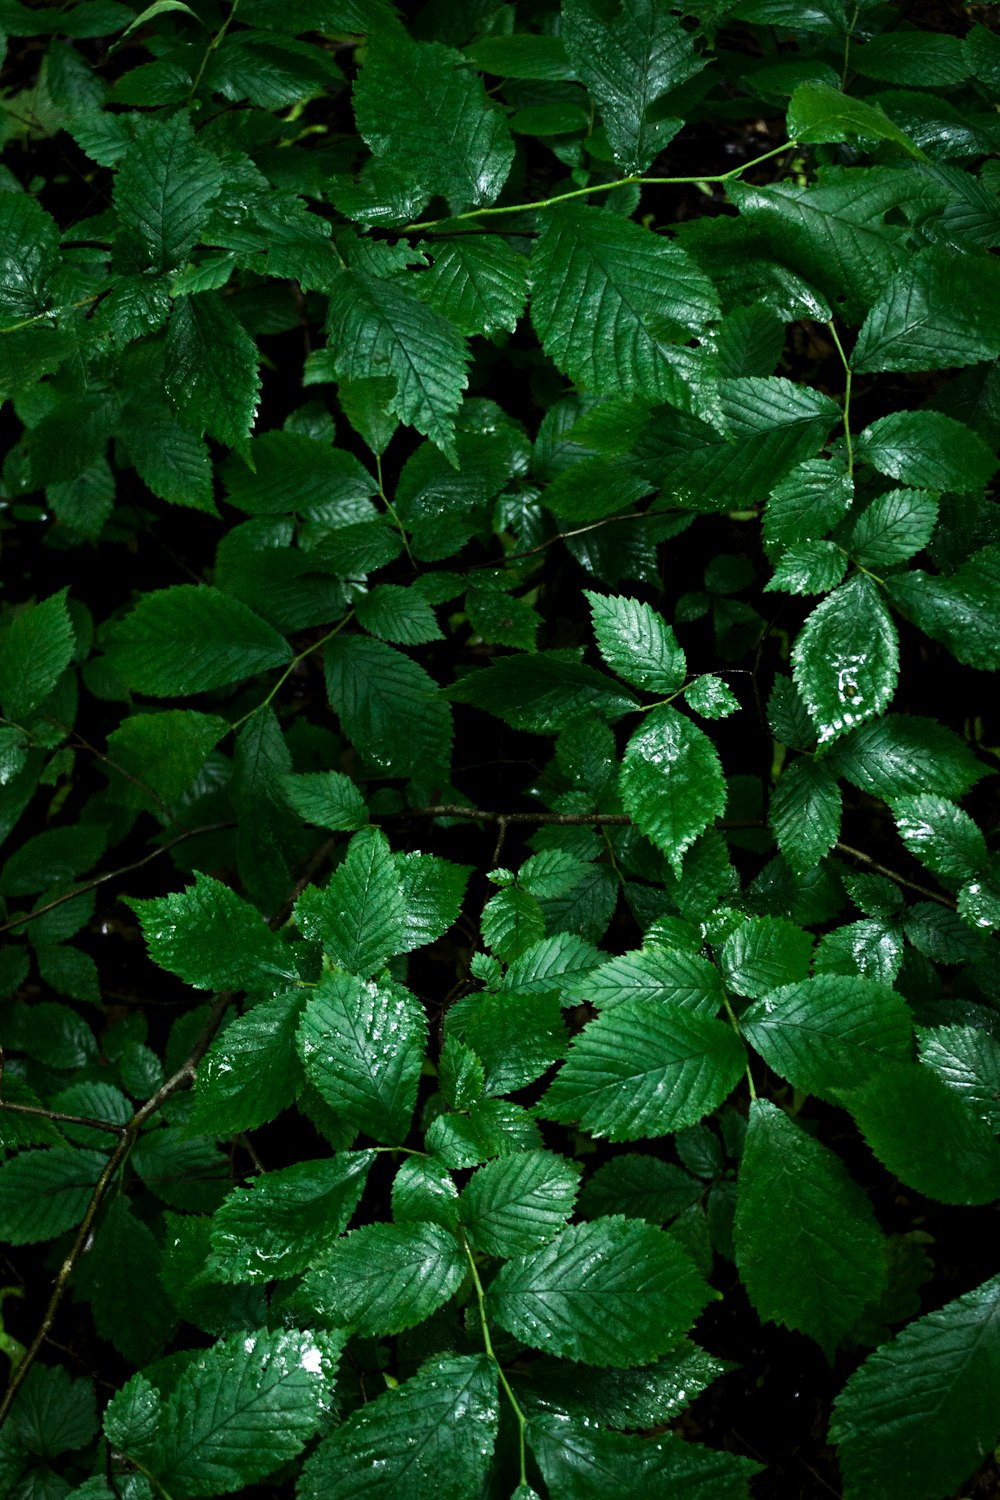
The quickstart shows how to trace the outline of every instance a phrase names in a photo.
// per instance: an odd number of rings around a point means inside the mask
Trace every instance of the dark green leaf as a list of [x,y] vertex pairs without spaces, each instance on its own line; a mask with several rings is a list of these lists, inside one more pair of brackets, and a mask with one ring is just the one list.
[[289,662],[292,652],[286,640],[244,604],[213,589],[191,585],[180,585],[143,595],[134,610],[114,630],[109,650],[113,667],[134,690],[158,697],[207,691]]
[[944,643],[959,661],[987,671],[1000,669],[1000,612],[996,606],[1000,584],[1000,548],[992,544],[975,553],[954,573],[947,577],[930,575],[920,570],[914,570],[889,580],[888,588],[893,598],[923,631]]
[[363,1336],[378,1336],[400,1332],[425,1320],[453,1295],[469,1267],[456,1237],[436,1223],[407,1222],[400,1224],[373,1223],[356,1230],[327,1247],[321,1264],[306,1275],[296,1296],[302,1304],[332,1326],[346,1327]]
[[588,712],[613,721],[637,706],[633,697],[610,678],[580,663],[575,654],[560,652],[540,652],[499,658],[487,671],[472,672],[446,691],[449,698],[490,711],[514,728],[540,734],[554,733]]
[[294,910],[295,920],[305,935],[320,942],[331,961],[351,973],[365,978],[378,972],[398,949],[404,922],[403,894],[398,872],[385,835],[377,828],[367,828],[354,835],[342,864],[335,871],[326,887],[309,886],[299,898]]
[[989,480],[997,468],[996,458],[981,438],[962,423],[934,410],[895,412],[870,424],[857,441],[857,454],[880,472],[907,485],[922,489],[963,491],[981,489]]
[[0,1166],[0,1240],[17,1245],[52,1239],[80,1222],[106,1160],[104,1153],[83,1148],[25,1151]]
[[165,388],[184,420],[199,434],[206,433],[244,454],[257,411],[260,386],[257,345],[215,291],[175,299],[165,346]]
[[437,697],[437,684],[422,667],[392,646],[360,636],[339,636],[327,644],[325,656],[326,683],[331,705],[357,749],[374,765],[393,775],[408,776],[445,772],[452,736],[450,708]]
[[896,629],[870,578],[858,575],[833,592],[813,610],[799,634],[792,652],[794,681],[818,729],[821,743],[845,734],[855,726],[883,712],[895,691],[899,651]]
[[183,891],[148,900],[125,898],[138,916],[153,961],[201,989],[273,989],[297,976],[291,952],[267,926],[260,913],[217,879],[197,873],[194,885]]
[[592,614],[595,636],[602,656],[608,666],[631,684],[655,693],[670,694],[683,684],[686,674],[686,660],[672,629],[655,610],[639,601],[623,596],[604,596],[585,590]]
[[138,117],[135,121],[135,137],[120,164],[115,180],[114,200],[120,221],[143,249],[150,265],[161,271],[180,266],[208,218],[209,206],[221,188],[221,173],[216,159],[196,143],[189,115],[182,110],[171,117]]
[[757,999],[780,986],[807,978],[812,952],[812,939],[801,928],[782,918],[759,917],[746,920],[724,941],[719,952],[719,962],[727,986],[738,994]]
[[672,707],[657,707],[647,716],[642,727],[633,734],[625,751],[619,781],[623,805],[640,830],[665,854],[679,877],[685,853],[707,826],[725,810],[726,791],[718,756],[709,738],[682,714]]
[[506,1258],[525,1254],[555,1237],[572,1213],[579,1185],[579,1172],[561,1157],[549,1152],[527,1152],[500,1158],[476,1170],[460,1197],[460,1216],[473,1249]]
[[72,659],[75,647],[74,635],[66,604],[66,590],[32,606],[9,617],[0,636],[0,704],[6,717],[15,720],[25,719],[47,696]]

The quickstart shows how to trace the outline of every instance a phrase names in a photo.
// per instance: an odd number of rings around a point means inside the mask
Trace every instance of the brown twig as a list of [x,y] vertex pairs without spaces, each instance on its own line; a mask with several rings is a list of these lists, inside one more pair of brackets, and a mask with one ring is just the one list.
[[70,1114],[35,1106],[27,1105],[0,1099],[0,1110],[25,1115],[41,1117],[50,1120],[79,1125],[120,1135],[126,1129],[126,1125],[118,1125],[111,1122],[90,1117]]
[[885,866],[863,851],[838,841],[834,846],[836,851],[844,854],[887,878],[936,902],[951,909],[957,909],[957,901],[952,898],[901,875]]

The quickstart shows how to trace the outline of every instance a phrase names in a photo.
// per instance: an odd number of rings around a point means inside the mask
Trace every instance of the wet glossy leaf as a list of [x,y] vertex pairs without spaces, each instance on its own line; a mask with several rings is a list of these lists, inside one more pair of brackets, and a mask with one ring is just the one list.
[[655,1439],[612,1432],[593,1426],[588,1420],[551,1412],[531,1417],[525,1434],[552,1495],[571,1500],[629,1500],[638,1493],[681,1493],[693,1500],[747,1500],[749,1479],[760,1469],[750,1460],[688,1442],[668,1432]]
[[676,709],[661,706],[648,715],[642,727],[632,735],[624,755],[618,783],[625,808],[641,831],[667,855],[676,875],[680,874],[684,853],[726,805],[726,790],[717,753],[708,737]]
[[361,1227],[327,1247],[319,1265],[307,1273],[295,1295],[296,1303],[329,1326],[348,1328],[364,1337],[397,1333],[418,1324],[435,1312],[456,1290],[469,1268],[456,1237],[436,1223],[407,1222],[399,1224],[377,1223]]
[[632,685],[655,693],[670,694],[683,684],[686,673],[686,661],[673,630],[651,606],[623,596],[603,596],[585,590],[590,606],[598,647],[607,665]]
[[461,1194],[460,1215],[473,1248],[491,1255],[507,1258],[525,1254],[554,1237],[571,1215],[579,1186],[579,1173],[570,1163],[550,1152],[526,1152],[513,1156],[503,1157],[478,1168]]
[[794,681],[818,729],[820,742],[830,741],[880,713],[888,706],[896,687],[899,649],[896,629],[872,582],[866,577],[856,576],[831,594],[813,610],[799,634],[792,652]]

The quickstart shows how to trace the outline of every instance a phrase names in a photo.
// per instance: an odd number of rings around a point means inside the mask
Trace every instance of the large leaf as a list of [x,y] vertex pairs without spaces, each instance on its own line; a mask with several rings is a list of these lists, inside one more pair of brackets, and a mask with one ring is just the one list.
[[892,805],[898,830],[905,845],[925,866],[936,874],[964,882],[979,872],[987,861],[987,848],[983,833],[967,812],[945,798],[927,793],[894,799]]
[[674,136],[681,122],[655,116],[651,110],[657,100],[705,66],[694,50],[691,36],[661,0],[624,0],[620,14],[610,21],[585,0],[569,0],[563,9],[560,35],[578,77],[584,81],[597,104],[617,163],[627,173],[646,171],[653,159]]
[[658,612],[640,601],[623,596],[604,596],[585,590],[585,595],[589,602],[598,646],[606,663],[629,683],[655,693],[670,694],[683,685],[686,674],[686,659],[673,631]]
[[549,1152],[527,1152],[501,1158],[479,1167],[460,1196],[460,1215],[473,1248],[504,1258],[525,1254],[554,1237],[564,1225],[572,1213],[579,1185],[579,1172],[563,1158]]
[[848,1500],[867,1500],[876,1494],[886,1500],[935,1500],[958,1489],[1000,1439],[1000,1277],[994,1277],[974,1290],[912,1322],[895,1339],[876,1350],[850,1378],[836,1402],[829,1436],[838,1446]]
[[208,587],[179,585],[143,595],[134,610],[114,629],[109,648],[112,665],[132,689],[155,696],[185,695],[220,687],[290,661],[292,652],[285,638],[241,602]]
[[74,634],[66,604],[66,590],[40,603],[29,606],[9,619],[0,633],[0,704],[6,717],[15,721],[24,719],[44,700],[72,659],[75,646]]
[[382,969],[388,958],[400,950],[405,916],[403,892],[397,868],[384,833],[370,827],[354,835],[342,864],[335,870],[326,887],[308,886],[295,905],[295,920],[305,934],[321,942],[330,960],[351,973],[365,978]]
[[257,413],[260,386],[257,345],[222,299],[220,293],[210,292],[175,299],[167,332],[165,348],[165,388],[184,420],[198,433],[207,433],[240,452],[247,452],[247,441]]
[[794,682],[818,728],[820,742],[832,740],[884,711],[896,689],[899,649],[895,626],[870,579],[859,574],[833,592],[813,610],[799,634],[792,652]]
[[560,1500],[633,1500],[641,1494],[685,1496],[685,1500],[749,1500],[748,1480],[760,1469],[752,1461],[730,1453],[714,1451],[667,1432],[654,1439],[634,1434],[626,1435],[598,1427],[584,1415],[569,1419],[561,1412],[543,1412],[531,1417],[526,1430],[527,1442],[540,1467],[550,1494]]
[[721,974],[709,961],[697,953],[690,953],[677,949],[656,947],[637,950],[608,960],[598,968],[579,977],[574,976],[566,986],[567,995],[607,1011],[629,1000],[638,999],[674,1004],[710,1016],[715,1015],[721,1007],[724,997]]
[[390,981],[377,985],[336,970],[323,975],[308,1001],[298,1032],[298,1045],[306,1073],[339,1116],[380,1141],[398,1145],[405,1139],[414,1107],[426,1035],[426,1022],[420,1005],[408,991]]
[[738,994],[752,998],[767,994],[781,985],[807,978],[812,954],[812,939],[802,928],[783,918],[771,917],[754,917],[743,922],[723,942],[719,951],[719,962],[727,987]]
[[156,1476],[166,1488],[193,1496],[210,1496],[233,1491],[262,1478],[296,1455],[322,1425],[329,1401],[341,1341],[326,1335],[289,1331],[235,1333],[198,1355],[186,1368],[165,1403],[157,1448]]
[[375,491],[375,484],[365,468],[352,454],[300,433],[270,430],[250,440],[247,457],[254,467],[233,456],[221,468],[229,502],[251,515],[276,515],[310,511],[318,507],[330,507],[337,518],[361,520],[373,514],[365,502]]
[[623,804],[637,826],[667,856],[675,873],[679,876],[685,852],[711,822],[725,810],[726,790],[718,757],[711,740],[686,717],[670,706],[655,708],[630,740],[624,754],[619,783]]
[[363,1336],[379,1336],[397,1333],[424,1321],[451,1297],[468,1270],[468,1262],[455,1236],[435,1222],[407,1222],[399,1224],[377,1223],[363,1226],[328,1246],[320,1264],[306,1275],[295,1297],[314,1314],[335,1327],[346,1327]]
[[539,1107],[544,1117],[580,1124],[596,1136],[618,1141],[660,1136],[692,1124],[723,1102],[741,1077],[746,1061],[743,1047],[729,1025],[675,1004],[642,999],[622,1001],[583,1029]]
[[798,1089],[831,1099],[839,1088],[851,1087],[896,1061],[910,1056],[912,1032],[910,1013],[904,1001],[887,986],[856,977],[827,974],[778,988],[743,1012],[739,1023],[745,1036],[774,1071],[787,1078]]
[[120,223],[145,254],[150,266],[160,271],[180,267],[209,216],[209,206],[221,188],[219,160],[196,143],[189,114],[182,110],[169,117],[135,115],[134,140],[120,163],[115,179],[114,201]]
[[336,278],[330,292],[327,320],[328,347],[311,356],[306,366],[305,384],[330,380],[357,381],[389,375],[395,379],[395,389],[386,399],[386,409],[431,439],[449,458],[455,459],[454,418],[467,382],[466,368],[469,356],[462,335],[445,316],[398,285],[361,271],[345,271]]
[[411,41],[399,27],[376,32],[354,89],[354,106],[358,129],[376,157],[406,164],[408,178],[428,192],[448,198],[455,209],[492,202],[502,189],[513,160],[514,148],[503,113],[487,100],[483,87],[460,53],[438,43]]
[[857,439],[857,454],[883,474],[918,489],[963,491],[979,489],[986,485],[998,466],[996,457],[980,436],[953,418],[932,410],[894,412],[870,424]]
[[793,94],[788,108],[787,125],[789,137],[803,143],[841,142],[858,138],[878,141],[885,140],[900,146],[912,156],[919,157],[923,154],[879,106],[851,97],[823,82],[809,81],[799,85]]
[[50,1240],[80,1222],[107,1158],[102,1152],[83,1148],[67,1149],[56,1148],[22,1152],[0,1166],[0,1241],[16,1245]]
[[513,332],[523,312],[528,292],[528,260],[503,241],[492,237],[484,243],[477,237],[439,242],[428,248],[434,257],[431,266],[416,278],[414,289],[421,298],[445,316],[465,335],[484,334],[490,338],[501,330]]
[[740,1165],[734,1236],[737,1266],[748,1294],[759,1315],[815,1337],[829,1358],[867,1304],[880,1295],[887,1279],[882,1236],[867,1198],[834,1152],[809,1135],[769,1100],[753,1100]]
[[845,777],[861,790],[886,800],[930,791],[951,798],[960,797],[986,773],[965,742],[953,732],[931,719],[898,714],[890,714],[859,727],[838,741],[824,762],[834,772]]
[[349,1419],[327,1436],[306,1463],[297,1490],[299,1500],[413,1500],[466,1500],[480,1493],[491,1460],[499,1419],[495,1365],[484,1354],[468,1356],[435,1357],[409,1379],[352,1413]]
[[959,661],[986,671],[1000,670],[1000,610],[997,603],[1000,586],[1000,547],[994,544],[977,551],[955,572],[948,576],[931,575],[921,570],[912,570],[889,580],[888,586],[893,599],[923,631],[944,643]]
[[504,1266],[490,1288],[487,1306],[498,1323],[522,1342],[550,1353],[591,1364],[627,1367],[647,1362],[669,1349],[690,1326],[712,1295],[683,1249],[665,1233],[650,1226],[616,1216],[568,1227],[547,1245]]
[[[684,387],[673,339],[685,342],[689,332],[700,330],[719,314],[716,296],[711,284],[684,251],[627,219],[588,206],[554,209],[534,250],[531,263],[532,290],[531,317],[544,349],[563,372],[585,389],[601,392],[640,394],[655,400],[684,400]],[[591,316],[579,317],[583,304],[593,309]]]
[[204,989],[272,989],[298,977],[290,949],[269,929],[258,911],[217,879],[197,873],[194,885],[183,891],[147,900],[125,898],[138,916],[152,960],[191,984]]
[[268,1123],[292,1103],[303,1081],[302,1068],[295,1047],[295,1036],[305,999],[305,992],[293,991],[262,1001],[232,1023],[216,1038],[198,1069],[192,1121],[200,1128],[217,1134],[232,1134]]
[[850,361],[855,370],[867,372],[887,370],[923,370],[955,367],[1000,357],[1000,268],[991,256],[957,255],[934,247],[921,253],[892,278],[879,300],[873,305],[859,334]]
[[327,688],[331,704],[351,740],[366,759],[392,776],[444,775],[452,738],[451,714],[447,704],[438,698],[437,684],[421,666],[393,646],[361,636],[338,636],[327,645],[324,659]]

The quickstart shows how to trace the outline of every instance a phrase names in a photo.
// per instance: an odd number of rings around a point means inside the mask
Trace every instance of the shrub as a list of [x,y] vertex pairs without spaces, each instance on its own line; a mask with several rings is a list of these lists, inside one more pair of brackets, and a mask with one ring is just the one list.
[[989,1238],[1000,1188],[1000,871],[990,838],[1000,570],[992,481],[1000,432],[999,41],[992,12],[753,0],[672,9],[667,0],[431,1],[406,25],[387,0],[158,0],[144,11],[110,0],[46,9],[2,0],[7,60],[0,212],[0,383],[17,422],[2,475],[9,598],[0,636],[2,870],[0,1228],[5,1254],[0,1492],[14,1500],[168,1500],[235,1493],[448,1500],[841,1493],[853,1500],[941,1500],[976,1473],[989,1494],[1000,1427],[1000,1280]]

